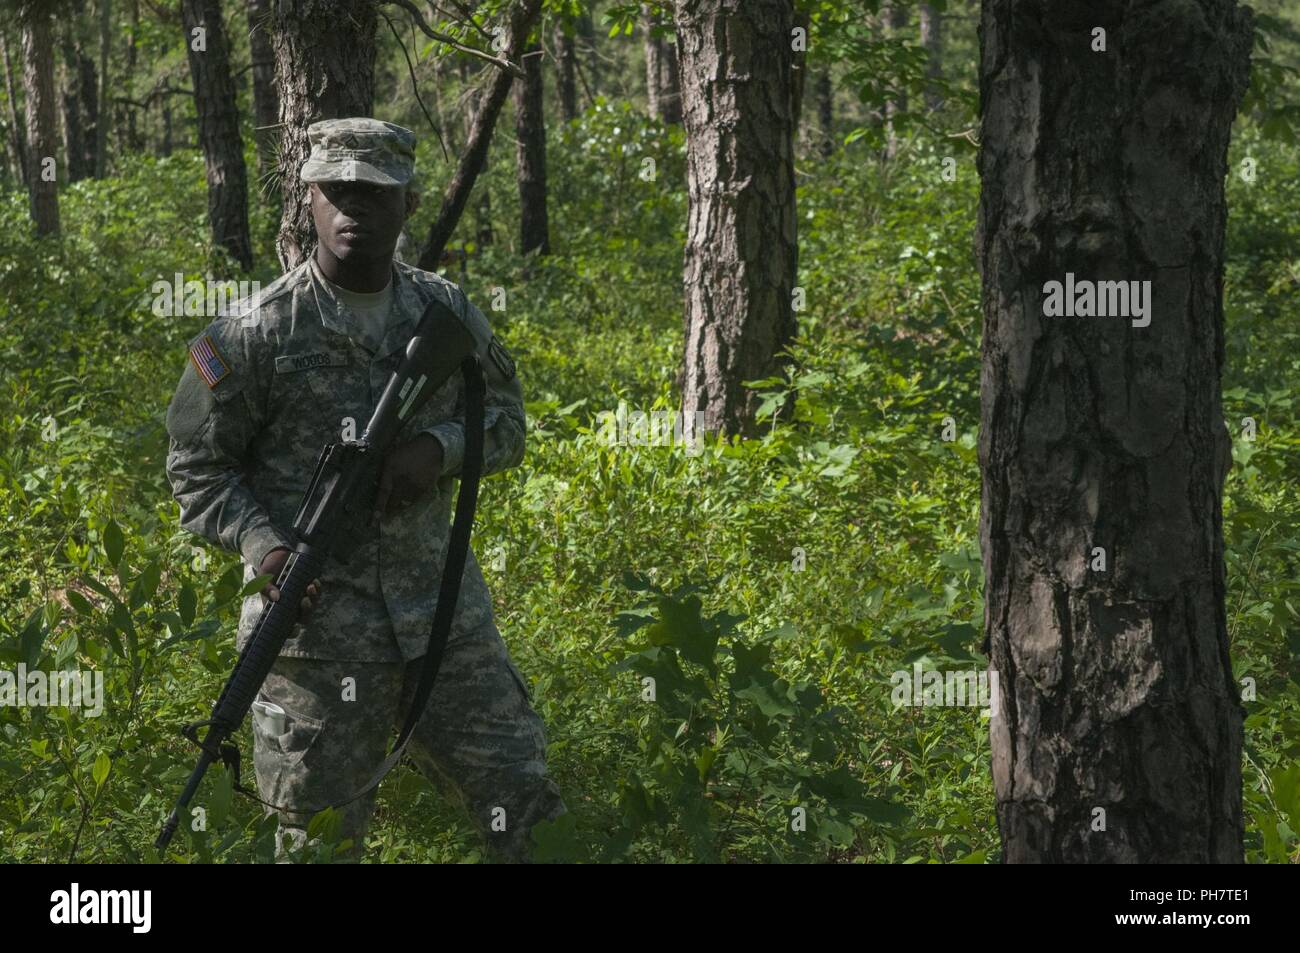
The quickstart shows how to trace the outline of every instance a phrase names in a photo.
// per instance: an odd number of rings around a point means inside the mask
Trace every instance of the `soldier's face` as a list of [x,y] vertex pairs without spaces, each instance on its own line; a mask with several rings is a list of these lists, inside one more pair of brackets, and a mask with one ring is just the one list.
[[386,187],[363,182],[321,182],[310,185],[311,208],[318,239],[327,251],[339,261],[375,261],[391,259],[404,223],[408,204],[406,188],[400,186]]

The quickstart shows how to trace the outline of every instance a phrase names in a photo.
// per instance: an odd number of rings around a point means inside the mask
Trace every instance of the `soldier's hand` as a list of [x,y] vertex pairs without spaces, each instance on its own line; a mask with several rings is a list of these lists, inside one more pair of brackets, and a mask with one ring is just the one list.
[[434,488],[441,474],[443,459],[443,447],[438,439],[429,434],[421,434],[390,453],[381,473],[373,518],[377,523],[381,515],[392,515],[403,507],[421,498]]
[[[258,570],[259,574],[269,574],[272,578],[261,594],[264,600],[270,602],[277,602],[280,597],[279,589],[274,585],[292,552],[289,548],[275,548],[264,557]],[[301,602],[300,610],[304,616],[310,613],[318,599],[321,587],[320,579],[316,579],[309,585]]]

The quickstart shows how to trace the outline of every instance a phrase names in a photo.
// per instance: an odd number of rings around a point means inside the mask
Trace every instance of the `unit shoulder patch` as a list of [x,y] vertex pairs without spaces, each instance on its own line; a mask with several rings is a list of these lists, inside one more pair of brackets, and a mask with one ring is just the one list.
[[516,371],[516,366],[514,360],[507,350],[493,334],[488,349],[488,355],[507,381],[514,378]]

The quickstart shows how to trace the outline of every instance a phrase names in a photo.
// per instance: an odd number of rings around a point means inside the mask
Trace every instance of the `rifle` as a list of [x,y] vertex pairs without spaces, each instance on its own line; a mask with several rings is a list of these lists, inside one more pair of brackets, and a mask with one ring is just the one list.
[[[239,749],[224,742],[237,732],[299,618],[301,602],[311,581],[318,578],[329,556],[342,556],[355,544],[372,512],[381,464],[405,422],[460,368],[466,385],[466,446],[454,521],[422,674],[411,709],[393,750],[364,788],[339,804],[291,810],[305,814],[348,803],[371,790],[398,760],[423,712],[449,632],[465,564],[483,458],[484,382],[476,353],[476,342],[464,324],[447,305],[435,298],[427,306],[398,368],[393,372],[360,439],[327,444],[323,449],[294,521],[295,546],[275,583],[280,593],[278,601],[266,604],[208,719],[185,726],[181,733],[200,748],[200,758],[154,845],[160,852],[167,846],[211,763],[221,759],[233,772],[237,790],[261,800],[238,784]],[[205,726],[208,730],[201,740],[197,732]]]

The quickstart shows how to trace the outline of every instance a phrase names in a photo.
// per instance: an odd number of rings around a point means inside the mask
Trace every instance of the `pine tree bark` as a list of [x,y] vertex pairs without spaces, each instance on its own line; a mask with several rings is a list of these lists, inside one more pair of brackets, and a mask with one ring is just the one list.
[[280,147],[278,169],[282,203],[281,223],[277,239],[277,253],[286,272],[301,263],[313,249],[316,238],[307,200],[307,189],[298,176],[311,150],[306,132],[308,125],[321,119],[371,116],[373,109],[377,16],[373,5],[342,0],[278,0],[273,6],[272,18],[276,84],[280,93]]
[[793,164],[792,66],[791,33],[795,17],[790,0],[679,0],[674,10],[683,88],[683,114],[687,142],[688,228],[684,259],[685,351],[681,381],[683,407],[689,427],[700,410],[708,432],[752,433],[758,399],[741,382],[770,376],[780,368],[779,354],[796,332],[792,303],[797,253]]
[[277,139],[280,107],[275,75],[275,57],[271,37],[272,28],[270,0],[248,0],[246,10],[249,39],[254,105],[255,133],[259,174],[265,175],[275,168],[275,150]]
[[[234,88],[229,67],[229,53],[219,0],[182,0],[182,18],[187,55],[193,84],[200,141],[204,155],[207,181],[209,222],[215,244],[226,249],[246,271],[253,265],[248,223],[247,182]],[[197,51],[194,30],[202,29],[204,49]]]
[[539,44],[533,44],[521,61],[527,78],[512,85],[515,120],[517,182],[520,200],[520,253],[526,256],[534,252],[543,256],[550,253],[547,205],[546,158],[546,138],[541,48]]
[[577,117],[577,91],[575,71],[575,50],[574,38],[565,31],[564,24],[558,24],[555,29],[554,44],[556,55],[557,77],[557,89],[559,98],[561,122],[566,123]]
[[46,179],[44,159],[58,156],[55,132],[57,127],[53,64],[51,10],[45,3],[34,0],[25,0],[18,9],[22,41],[28,151],[27,159],[29,206],[37,237],[57,235],[60,229],[57,174]]
[[[512,73],[493,66],[496,71],[486,92],[479,101],[466,145],[455,172],[444,193],[443,201],[420,256],[419,267],[426,270],[435,270],[462,214],[474,184],[484,164],[495,125],[514,78]],[[513,63],[518,61],[520,51],[540,13],[542,0],[515,0],[508,9],[504,56]]]
[[[985,644],[1000,696],[991,725],[992,772],[1005,862],[1242,862],[1242,710],[1233,677],[1225,618],[1221,494],[1231,456],[1219,392],[1224,359],[1223,273],[1227,147],[1236,106],[1246,87],[1252,38],[1251,13],[1233,0],[1138,4],[1109,0],[1075,8],[1025,0],[984,0],[981,24],[981,194],[977,240],[983,283],[984,334],[979,451],[983,480],[980,532],[986,581]],[[1045,314],[1045,282],[1064,281],[1068,271],[1081,280],[1150,281],[1150,325],[1136,328],[1127,317],[1056,318]],[[1091,51],[1091,30],[1106,23],[1108,52]]]

